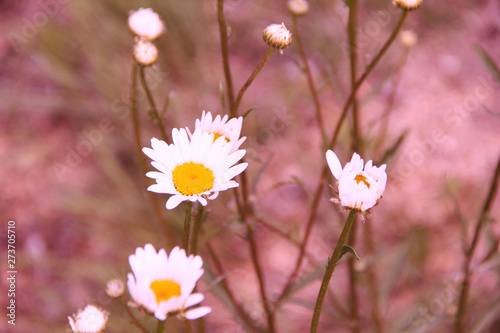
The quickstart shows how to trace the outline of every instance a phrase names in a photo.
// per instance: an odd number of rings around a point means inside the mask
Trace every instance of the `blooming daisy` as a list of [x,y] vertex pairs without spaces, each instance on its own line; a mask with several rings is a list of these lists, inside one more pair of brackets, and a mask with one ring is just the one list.
[[338,189],[340,202],[342,206],[351,209],[356,209],[363,212],[375,206],[385,190],[387,179],[386,168],[385,164],[379,167],[373,166],[371,160],[364,165],[364,162],[357,153],[353,154],[351,161],[347,163],[343,169],[339,160],[333,151],[328,150],[326,154],[327,163],[332,173],[339,183]]
[[228,143],[223,136],[214,140],[215,134],[210,134],[199,129],[195,130],[190,140],[185,129],[173,129],[172,131],[173,143],[169,145],[163,141],[154,138],[151,140],[152,148],[143,148],[143,152],[154,161],[150,163],[160,172],[153,171],[149,172],[145,176],[155,179],[157,183],[148,188],[151,192],[172,194],[165,205],[168,210],[176,207],[183,201],[199,202],[205,206],[208,199],[215,199],[220,192],[240,185],[231,179],[245,170],[248,164],[242,163],[235,165],[245,154],[246,150],[238,150],[231,153],[232,144]]
[[109,313],[96,307],[92,305],[88,305],[82,310],[78,311],[78,313],[72,317],[68,317],[71,328],[74,333],[98,333],[103,332],[106,326],[107,320]]
[[[199,129],[203,132],[212,133],[214,134],[214,141],[220,137],[224,137],[226,141],[232,144],[231,152],[238,150],[242,143],[245,141],[246,137],[240,138],[242,127],[243,117],[228,119],[228,114],[223,117],[218,115],[213,119],[211,112],[207,112],[203,111],[201,119],[196,119],[195,126],[195,130]],[[188,128],[186,128],[190,137],[192,136]]]
[[153,314],[158,320],[165,320],[169,314],[177,314],[190,320],[199,318],[211,312],[210,307],[189,308],[203,301],[204,297],[201,293],[192,293],[198,280],[204,272],[202,268],[203,263],[201,257],[192,255],[188,257],[183,249],[175,247],[168,256],[163,248],[157,253],[152,244],[146,244],[144,248],[137,248],[135,253],[129,257],[129,262],[133,272],[128,274],[128,281],[127,285],[132,298],[137,304]]
[[145,9],[141,8],[136,11],[131,11],[127,23],[129,28],[133,34],[139,37],[142,37],[148,40],[152,41],[162,35],[166,30],[164,24],[159,15],[150,8]]

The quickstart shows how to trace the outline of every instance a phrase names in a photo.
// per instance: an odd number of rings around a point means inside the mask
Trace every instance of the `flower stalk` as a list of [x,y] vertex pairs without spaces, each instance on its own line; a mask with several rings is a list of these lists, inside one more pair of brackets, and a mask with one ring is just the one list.
[[186,203],[184,224],[183,239],[182,247],[189,255],[189,247],[190,235],[191,223],[191,219],[193,204],[191,201],[187,201]]
[[500,174],[500,160],[499,158],[493,178],[491,182],[491,186],[476,226],[472,242],[470,246],[466,251],[466,259],[463,270],[464,279],[462,283],[462,286],[458,300],[458,309],[456,313],[455,324],[455,331],[458,333],[466,332],[465,328],[463,323],[465,319],[467,307],[468,294],[470,286],[471,270],[471,264],[479,239],[480,234],[486,222],[497,191]]
[[161,133],[163,141],[168,142],[166,132],[161,120],[161,118],[158,112],[155,101],[154,100],[148,85],[146,79],[144,71],[144,66],[140,66],[140,76],[142,85],[146,93],[147,99],[148,101],[159,129]]
[[275,48],[271,46],[270,46],[267,52],[261,61],[257,66],[250,76],[246,81],[239,91],[233,106],[231,110],[230,117],[231,118],[237,117],[237,111],[240,104],[243,96],[246,91],[267,62],[268,61],[275,50]]
[[311,326],[311,333],[317,332],[320,317],[323,303],[327,292],[329,283],[337,265],[341,251],[345,243],[350,230],[354,222],[356,214],[356,210],[350,210],[349,214],[331,258],[329,259],[325,274],[320,289],[317,299],[313,315]]

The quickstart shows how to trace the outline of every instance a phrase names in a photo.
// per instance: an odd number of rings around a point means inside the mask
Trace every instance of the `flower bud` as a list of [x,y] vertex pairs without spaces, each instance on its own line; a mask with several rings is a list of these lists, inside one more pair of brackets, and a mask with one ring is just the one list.
[[393,0],[393,3],[402,9],[412,11],[410,10],[415,10],[419,8],[421,5],[423,1],[424,0]]
[[414,31],[410,30],[404,30],[399,33],[399,41],[402,46],[408,49],[409,49],[416,45],[418,41],[418,37],[416,33]]
[[133,55],[136,62],[143,66],[149,66],[155,63],[158,57],[158,50],[154,44],[147,40],[143,38],[136,40],[133,50]]
[[131,12],[128,19],[128,26],[132,33],[137,36],[152,41],[162,35],[166,30],[163,22],[160,18],[158,14],[154,12],[151,8],[143,9],[145,8],[140,8],[139,10]]
[[263,32],[263,38],[266,43],[272,47],[278,49],[282,54],[282,50],[290,45],[292,40],[292,35],[290,31],[285,27],[284,23],[280,24],[272,24],[267,27]]
[[109,297],[114,298],[118,298],[122,296],[125,290],[125,284],[122,280],[118,279],[113,279],[109,281],[108,282],[106,288],[106,293]]
[[109,313],[92,305],[88,305],[82,310],[78,311],[78,313],[72,317],[68,317],[71,328],[74,333],[99,333],[103,332],[106,326],[108,318]]
[[300,16],[304,15],[308,12],[310,7],[309,3],[305,0],[288,0],[287,3],[288,10],[294,15],[296,16]]

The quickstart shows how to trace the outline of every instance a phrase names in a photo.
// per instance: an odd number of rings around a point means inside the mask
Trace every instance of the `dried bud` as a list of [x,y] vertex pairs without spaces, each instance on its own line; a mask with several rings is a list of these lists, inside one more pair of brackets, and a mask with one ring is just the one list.
[[282,54],[282,50],[290,45],[292,40],[292,35],[290,31],[285,27],[284,23],[280,24],[271,24],[264,30],[263,34],[263,38],[266,43],[272,47],[278,49]]
[[408,49],[409,49],[416,45],[418,41],[418,37],[416,33],[414,31],[410,30],[404,30],[406,31],[401,31],[399,35],[399,41],[402,46]]
[[106,288],[106,293],[109,297],[114,298],[118,298],[122,296],[125,290],[125,284],[122,280],[118,279],[113,279],[109,281],[108,282]]
[[421,5],[423,1],[424,0],[393,0],[393,3],[402,9],[412,11],[410,10],[415,10],[419,8]]
[[154,44],[147,40],[142,38],[136,40],[133,51],[133,56],[137,63],[144,66],[149,66],[155,63],[158,57],[158,50]]
[[162,35],[166,30],[163,22],[160,18],[158,14],[154,12],[151,8],[143,9],[145,8],[140,8],[139,10],[131,12],[128,19],[128,26],[132,33],[137,36],[152,41]]
[[304,15],[308,12],[310,7],[309,3],[305,0],[288,0],[287,3],[288,10],[294,15],[296,16],[300,16]]
[[82,310],[78,311],[78,313],[72,317],[68,317],[71,328],[74,333],[99,333],[103,332],[106,326],[109,313],[92,305],[88,305]]

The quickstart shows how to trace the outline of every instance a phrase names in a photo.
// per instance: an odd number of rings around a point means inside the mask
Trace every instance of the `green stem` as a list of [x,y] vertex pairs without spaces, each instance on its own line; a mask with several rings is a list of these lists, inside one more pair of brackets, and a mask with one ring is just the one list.
[[237,96],[234,104],[232,109],[231,110],[230,118],[236,117],[237,115],[237,111],[240,104],[242,98],[244,94],[255,78],[259,73],[262,69],[271,56],[275,50],[275,48],[271,47],[270,47],[264,57],[244,84],[241,88]]
[[269,305],[269,300],[267,299],[264,281],[264,279],[259,262],[256,243],[252,227],[247,223],[247,235],[249,240],[251,253],[251,257],[257,277],[258,278],[260,295],[264,310],[266,312],[268,323],[268,329],[270,333],[275,332],[274,323],[274,315],[272,310]]
[[348,34],[349,40],[349,54],[351,78],[351,89],[353,96],[352,106],[353,124],[353,143],[352,147],[355,152],[361,154],[360,150],[360,133],[358,115],[358,105],[356,97],[356,79],[357,75],[356,71],[357,63],[357,53],[356,36],[357,18],[356,20],[357,12],[357,0],[350,0],[349,3]]
[[[254,331],[264,332],[263,328],[255,326],[255,324],[249,319],[250,317],[243,308],[237,301],[225,278],[221,278],[219,283],[221,283],[222,287],[227,295],[231,304],[233,305],[235,311],[238,316],[248,327]],[[224,277],[226,274],[223,267],[221,262],[217,256],[211,244],[207,241],[206,245],[207,253],[211,258],[215,266],[218,275]]]
[[190,201],[186,201],[185,218],[184,222],[183,239],[182,248],[187,252],[185,253],[189,254],[189,249],[190,231],[191,219],[193,203]]
[[329,259],[325,274],[320,289],[316,303],[313,315],[311,326],[311,333],[317,332],[320,317],[323,303],[325,296],[327,292],[329,283],[333,274],[339,259],[340,254],[356,216],[356,210],[350,210],[349,214],[331,258]]
[[293,34],[296,46],[302,61],[308,84],[311,94],[315,108],[316,114],[316,120],[321,134],[323,145],[326,145],[327,139],[320,105],[319,100],[310,69],[300,36],[297,21],[297,16],[293,14],[292,18],[293,26]]
[[[142,150],[140,126],[137,103],[137,65],[133,64],[130,97],[130,107],[133,131],[134,139],[136,148],[136,152],[139,159],[140,168],[143,175],[144,184],[147,185],[150,180],[145,176],[147,172],[147,163],[146,158]],[[152,192],[146,190],[150,202],[155,213],[156,219],[154,219],[156,226],[159,231],[162,231],[161,222],[162,221],[164,226],[163,231],[159,234],[165,234],[168,244],[172,245],[175,244],[175,240],[166,221],[164,221],[161,206],[155,194]]]
[[185,321],[186,333],[192,333],[192,330],[191,321],[186,319]]
[[472,242],[466,253],[466,261],[464,265],[464,280],[462,284],[461,292],[459,296],[458,307],[455,320],[455,328],[456,332],[461,333],[466,332],[463,323],[465,317],[467,305],[468,293],[470,285],[471,269],[471,264],[475,250],[479,240],[480,233],[486,221],[497,191],[500,174],[500,160],[499,158],[491,184],[490,189],[479,218],[474,234]]
[[221,49],[223,64],[224,73],[226,82],[228,98],[229,102],[229,109],[232,113],[234,102],[234,92],[231,75],[228,56],[228,45],[227,28],[224,15],[224,10],[223,0],[217,0],[217,8],[219,29],[221,42]]
[[135,316],[122,298],[119,298],[119,301],[129,316],[137,327],[144,333],[148,333],[148,332],[144,327],[138,320]]
[[158,320],[157,333],[163,333],[165,330],[165,326],[166,320]]
[[147,98],[156,120],[160,131],[162,136],[163,141],[168,142],[167,136],[164,128],[159,114],[157,108],[150,90],[147,83],[145,76],[144,70],[144,66],[140,66],[140,76],[142,85],[146,93]]
[[194,223],[192,236],[191,243],[191,249],[190,253],[196,255],[198,251],[198,241],[202,223],[203,220],[204,208],[201,204],[197,205],[195,212],[194,221]]

